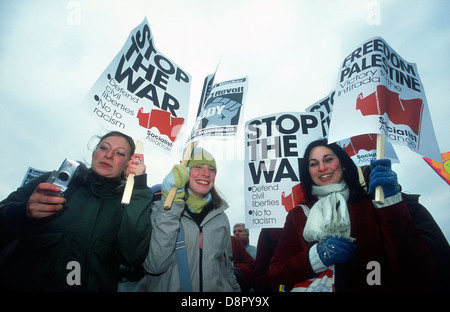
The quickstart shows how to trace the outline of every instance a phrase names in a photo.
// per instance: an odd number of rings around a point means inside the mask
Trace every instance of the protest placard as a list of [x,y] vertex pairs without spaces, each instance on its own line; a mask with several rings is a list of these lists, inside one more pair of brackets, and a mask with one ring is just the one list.
[[37,169],[30,167],[29,166],[24,177],[22,181],[21,186],[25,185],[26,184],[40,176],[48,172],[49,171],[45,171]]
[[[371,161],[377,158],[376,152],[377,144],[377,134],[372,133],[370,134],[365,134],[352,137],[348,139],[342,140],[335,142],[343,148],[357,166],[366,166],[371,164]],[[385,142],[385,158],[390,159],[392,163],[400,163],[393,147],[389,142]]]
[[333,108],[334,101],[335,91],[333,90],[326,96],[313,104],[307,108],[306,108],[305,112],[319,112],[324,135],[324,137],[328,138],[329,127],[331,120]]
[[[206,100],[201,101],[194,126],[192,130],[190,140],[194,141],[202,139],[216,138],[225,138],[236,135],[242,116],[244,101],[248,87],[248,77],[230,80],[214,84],[210,90],[206,91]],[[213,81],[213,75],[209,81]]]
[[197,116],[200,115],[202,109],[211,92],[217,70],[216,68],[216,72],[213,73],[206,76],[204,82],[200,99],[199,108],[198,106]]
[[323,138],[322,126],[320,122],[320,114],[316,112],[307,113],[291,112],[286,112],[255,118],[246,122],[245,127],[244,192],[246,212],[246,225],[251,228],[278,227],[283,227],[288,211],[295,207],[301,195],[299,170],[305,148],[312,141]]
[[[376,160],[376,134],[363,134],[335,142],[344,149],[357,166],[363,166],[370,165],[371,160]],[[320,112],[322,126],[325,138],[327,138],[332,116],[335,91],[331,91],[328,95],[307,108],[305,112]],[[397,156],[392,146],[389,142],[385,142],[385,157],[390,159],[394,163],[398,163],[399,161]]]
[[[235,136],[242,118],[242,108],[247,90],[248,86],[248,77],[230,80],[219,83],[213,85],[215,73],[209,75],[205,78],[200,100],[196,121],[189,138],[181,162],[183,166],[187,165],[191,156],[194,146],[200,139],[217,138],[221,138],[226,139]],[[166,210],[170,209],[173,200],[176,193],[176,187],[172,187],[165,201],[164,206]]]
[[386,142],[408,146],[412,150],[422,155],[436,160],[440,160],[440,154],[433,128],[423,85],[419,77],[416,64],[407,62],[402,58],[380,37],[375,37],[364,42],[345,58],[340,68],[337,86],[335,91],[333,109],[333,117],[330,124],[328,140],[334,142],[359,135],[373,133],[384,135]]
[[191,76],[156,49],[153,36],[146,17],[143,22],[131,32],[123,47],[97,80],[84,99],[82,106],[92,117],[100,122],[105,129],[121,131],[162,151],[171,152],[175,141],[178,137],[188,115],[189,96],[190,92]]

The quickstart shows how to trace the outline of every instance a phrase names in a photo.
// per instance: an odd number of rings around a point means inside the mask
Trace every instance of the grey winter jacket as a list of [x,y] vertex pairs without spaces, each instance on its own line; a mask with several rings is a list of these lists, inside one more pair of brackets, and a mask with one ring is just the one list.
[[232,251],[229,220],[224,212],[228,205],[224,204],[208,213],[199,226],[185,209],[184,202],[174,202],[170,210],[164,210],[162,200],[153,204],[151,217],[152,231],[149,252],[144,262],[145,276],[139,283],[138,291],[181,291],[177,260],[175,252],[175,246],[180,223],[180,219],[184,235],[193,291],[223,291],[228,292],[241,290],[235,277],[232,261]]

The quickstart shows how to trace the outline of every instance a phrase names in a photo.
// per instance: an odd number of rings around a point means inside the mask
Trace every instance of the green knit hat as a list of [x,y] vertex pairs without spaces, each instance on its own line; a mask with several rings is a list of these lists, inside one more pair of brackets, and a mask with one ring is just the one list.
[[189,161],[187,166],[190,168],[194,167],[196,165],[204,165],[206,164],[212,166],[216,171],[217,173],[217,168],[215,160],[212,154],[202,148],[195,148],[192,153]]

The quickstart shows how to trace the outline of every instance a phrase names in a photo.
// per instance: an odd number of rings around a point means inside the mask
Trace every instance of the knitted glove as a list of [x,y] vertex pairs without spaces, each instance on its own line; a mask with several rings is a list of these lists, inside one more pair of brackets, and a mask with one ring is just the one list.
[[371,173],[369,177],[369,187],[368,192],[369,194],[374,193],[376,187],[381,186],[383,190],[385,198],[395,195],[399,192],[399,187],[396,173],[391,170],[391,162],[389,159],[371,160]]
[[189,168],[185,167],[181,165],[177,164],[173,168],[169,174],[164,178],[162,186],[162,194],[165,201],[169,192],[173,186],[177,187],[177,192],[174,198],[174,201],[179,202],[183,201],[185,194],[184,188],[189,179],[189,172],[190,172]]
[[356,248],[356,245],[348,239],[341,237],[334,237],[332,236],[327,238],[323,241],[317,244],[317,253],[320,259],[325,266],[328,267],[334,264],[341,263],[346,263],[350,261],[354,256],[354,252]]

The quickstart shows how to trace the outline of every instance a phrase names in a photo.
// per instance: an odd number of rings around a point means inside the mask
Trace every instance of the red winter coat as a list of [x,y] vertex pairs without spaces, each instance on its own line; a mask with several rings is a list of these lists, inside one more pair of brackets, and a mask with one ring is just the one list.
[[[421,234],[412,219],[404,201],[384,208],[375,208],[371,200],[362,200],[355,202],[349,202],[348,207],[351,224],[351,237],[356,238],[356,247],[355,256],[349,264],[336,264],[335,269],[335,291],[344,291],[417,290],[429,289],[435,280],[435,270],[429,251]],[[271,261],[268,271],[269,279],[273,289],[278,290],[280,283],[291,289],[295,284],[317,276],[312,269],[309,258],[309,250],[313,243],[306,242],[303,237],[303,231],[307,218],[301,207],[297,206],[289,212],[274,256]],[[381,285],[368,285],[367,278],[374,268],[366,265],[372,261],[377,261],[380,265]],[[311,208],[314,202],[310,202],[306,205]]]
[[231,239],[233,254],[232,260],[234,267],[240,270],[236,277],[242,291],[249,291],[252,286],[254,277],[255,261],[245,248],[242,242],[236,236],[231,236]]

